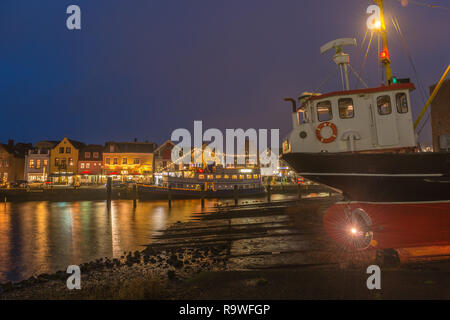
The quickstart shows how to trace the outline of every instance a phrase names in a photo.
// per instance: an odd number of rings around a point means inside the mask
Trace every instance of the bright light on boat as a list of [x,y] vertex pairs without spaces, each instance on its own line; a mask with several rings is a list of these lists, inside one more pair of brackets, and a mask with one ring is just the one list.
[[354,236],[357,232],[356,228],[352,228],[351,231],[351,232]]

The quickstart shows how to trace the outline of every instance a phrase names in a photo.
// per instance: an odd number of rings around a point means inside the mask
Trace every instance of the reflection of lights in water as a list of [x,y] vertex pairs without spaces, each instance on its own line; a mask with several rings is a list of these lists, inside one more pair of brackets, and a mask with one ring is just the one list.
[[166,225],[167,221],[166,216],[166,207],[161,206],[157,206],[159,207],[156,207],[152,216],[153,220],[153,225],[154,229],[159,230],[164,229]]

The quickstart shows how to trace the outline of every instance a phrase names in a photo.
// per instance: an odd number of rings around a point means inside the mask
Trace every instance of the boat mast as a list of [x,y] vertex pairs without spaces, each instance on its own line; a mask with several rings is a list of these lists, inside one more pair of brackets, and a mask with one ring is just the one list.
[[386,85],[389,85],[392,78],[392,73],[391,64],[389,56],[389,52],[387,38],[387,34],[384,16],[383,8],[383,4],[384,0],[374,0],[375,3],[379,6],[380,10],[380,22],[381,24],[379,33],[380,32],[382,39],[383,50],[380,54],[380,59],[385,71],[385,81]]

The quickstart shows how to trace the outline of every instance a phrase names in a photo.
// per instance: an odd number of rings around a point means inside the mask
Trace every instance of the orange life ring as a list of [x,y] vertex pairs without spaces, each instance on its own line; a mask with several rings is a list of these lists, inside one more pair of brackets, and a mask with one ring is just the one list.
[[[316,131],[316,135],[319,141],[320,141],[323,143],[329,143],[335,140],[337,136],[337,132],[338,132],[336,125],[330,122],[323,122],[317,127]],[[325,127],[330,127],[332,130],[332,135],[328,138],[323,138],[321,134],[321,130]]]

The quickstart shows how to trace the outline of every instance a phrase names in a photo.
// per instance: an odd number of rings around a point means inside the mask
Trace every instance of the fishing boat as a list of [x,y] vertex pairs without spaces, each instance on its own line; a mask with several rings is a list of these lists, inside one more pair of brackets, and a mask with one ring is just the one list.
[[[372,246],[393,247],[400,245],[419,245],[425,238],[428,242],[450,242],[450,152],[420,152],[415,131],[423,115],[438,91],[450,70],[449,66],[431,95],[418,119],[413,120],[410,93],[416,87],[407,79],[398,79],[392,74],[383,9],[383,0],[374,0],[380,13],[375,23],[383,44],[379,62],[383,67],[385,83],[370,89],[350,65],[349,55],[344,53],[344,46],[356,46],[356,39],[344,38],[331,41],[321,47],[321,54],[334,50],[334,61],[340,70],[343,88],[338,91],[324,93],[304,92],[297,99],[287,98],[292,104],[292,130],[283,144],[283,158],[299,175],[341,191],[345,200],[335,204],[326,211],[324,219],[326,229],[332,238],[349,247],[365,249]],[[350,70],[366,88],[352,90],[349,85],[349,74]]]
[[211,168],[207,167],[194,170],[182,170],[178,171],[164,172],[157,176],[157,180],[155,184],[138,184],[138,191],[139,199],[166,199],[170,196],[173,199],[206,198],[233,198],[236,193],[241,197],[247,197],[263,195],[266,191],[262,184],[260,170],[259,168],[225,168],[221,166],[215,166]]

